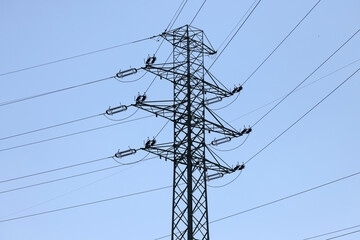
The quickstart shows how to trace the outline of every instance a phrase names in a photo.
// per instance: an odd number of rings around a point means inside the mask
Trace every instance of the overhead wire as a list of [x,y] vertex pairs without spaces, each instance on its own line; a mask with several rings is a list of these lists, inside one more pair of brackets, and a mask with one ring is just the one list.
[[148,40],[149,40],[154,38],[158,36],[151,36],[153,37],[149,37],[133,41],[126,43],[121,44],[110,47],[105,48],[89,52],[65,58],[60,59],[53,61],[40,64],[36,65],[11,71],[2,73],[1,72],[0,77],[11,74],[28,70],[41,67],[48,65],[65,61],[81,57],[97,53],[109,50],[120,47]]
[[308,16],[317,6],[321,1],[322,0],[318,0],[315,4],[306,14],[295,26],[285,37],[273,50],[260,64],[245,80],[241,85],[243,85],[259,70],[263,65],[276,51],[288,38],[298,27]]
[[137,118],[124,121],[112,124],[106,125],[99,127],[89,129],[81,131],[68,134],[55,137],[37,141],[32,142],[25,144],[15,146],[7,148],[0,149],[0,152],[6,151],[10,150],[24,147],[37,144],[55,140],[76,135],[98,130],[110,127],[116,126],[122,124],[131,122],[147,118],[152,117],[154,116],[152,115],[148,115],[146,116],[145,116]]
[[62,211],[92,205],[96,204],[115,200],[130,197],[158,191],[172,188],[172,186],[163,186],[165,187],[161,187],[143,191],[133,193],[114,197],[105,199],[101,199],[101,200],[84,203],[61,208],[54,209],[46,211],[31,214],[12,218],[4,219],[0,220],[0,223],[6,222],[23,219],[46,214]]
[[[211,224],[225,220],[239,215],[259,209],[285,200],[290,199],[303,194],[322,188],[333,184],[353,177],[360,175],[360,171],[354,173],[325,183],[296,193],[268,202],[248,209],[229,215],[210,221],[209,224]],[[170,234],[154,239],[155,240],[163,239],[168,237],[171,236]]]
[[196,18],[203,7],[207,0],[204,0],[202,4],[198,10],[193,18],[189,24],[190,25],[192,25],[193,22]]
[[318,102],[311,108],[306,112],[299,118],[287,128],[278,135],[261,149],[257,152],[244,163],[246,164],[252,160],[263,151],[273,143],[285,133],[289,130],[295,125],[299,122],[312,111],[324,101],[337,90],[350,79],[360,70],[360,68],[359,68],[348,77],[338,85],[330,92]]
[[339,51],[354,37],[357,35],[360,30],[359,28],[353,35],[349,38],[338,48],[328,57],[317,67],[304,79],[294,88],[284,97],[275,105],[263,115],[260,119],[255,122],[252,126],[253,127],[259,123],[261,121],[270,113],[277,107],[288,97],[295,91],[318,70],[326,63]]
[[325,233],[318,235],[317,235],[303,239],[304,240],[308,240],[317,238],[329,235],[340,232],[356,228],[360,227],[360,225],[356,225],[354,226],[345,228],[330,232]]
[[[0,223],[12,221],[31,217],[62,211],[80,207],[91,205],[123,198],[142,194],[161,190],[174,187],[171,184],[170,186],[166,186],[129,194],[100,200],[76,205],[72,205],[72,206],[49,210],[48,211],[40,212],[22,216],[0,220]],[[360,174],[360,172],[357,172],[334,180],[299,192],[261,205],[233,214],[211,221],[210,223],[214,223],[220,221],[242,214],[248,212],[285,200],[314,190],[319,189],[324,187],[350,178],[356,176]],[[168,235],[157,239],[165,238],[171,235]]]
[[[336,73],[360,61],[360,59],[355,60],[329,73],[305,85],[298,88],[295,92],[296,92],[309,86],[319,81]],[[229,121],[230,123],[235,121],[246,116],[263,108],[273,103],[282,99],[285,95],[282,96],[277,98],[261,106],[246,113]],[[212,110],[214,110],[213,108]]]
[[111,156],[107,156],[109,157],[98,158],[98,159],[82,162],[79,163],[66,166],[48,170],[34,173],[12,178],[4,180],[0,180],[0,184],[3,183],[9,182],[22,179],[36,176],[49,173],[58,171],[71,168],[80,166],[84,165],[101,161],[106,160],[111,158]]
[[59,178],[51,180],[41,182],[24,186],[0,191],[0,195],[3,194],[7,193],[21,190],[39,186],[51,183],[57,182],[74,178],[91,174],[105,171],[124,166],[129,165],[131,165],[140,162],[152,159],[157,158],[157,156],[148,158],[145,157],[137,161],[129,163],[121,163],[121,164],[109,167],[98,169],[77,174]]
[[0,138],[0,141],[8,139],[25,135],[32,133],[33,133],[49,129],[65,125],[81,121],[97,117],[103,115],[104,115],[104,113],[100,113],[100,114],[91,115],[91,116],[84,117],[77,119],[65,122],[64,122],[57,124],[44,127],[29,131],[3,137]]
[[[298,27],[308,16],[321,1],[322,0],[320,0],[315,3],[315,4],[305,15],[294,27],[270,53],[260,64],[246,79],[241,85],[242,86],[259,70],[262,66],[278,49],[288,38]],[[253,3],[245,14],[240,20],[229,34],[224,40],[221,44],[218,49],[222,48],[221,47],[240,23],[247,13],[253,6],[256,2],[255,0]],[[222,107],[211,109],[214,110],[220,110],[225,108],[233,104],[238,98],[240,94],[240,92],[239,92],[234,100]]]
[[343,234],[329,238],[325,239],[328,240],[334,239],[346,236],[353,234],[358,233],[360,232],[360,230],[356,230],[358,231],[355,231]]
[[76,188],[66,192],[64,192],[53,197],[44,201],[40,202],[22,209],[14,211],[6,215],[2,216],[0,216],[0,218],[7,218],[14,215],[21,213],[45,204],[51,202],[60,198],[78,191],[85,188],[93,185],[100,182],[119,174],[122,173],[122,172],[134,167],[140,163],[129,166],[129,167],[121,169],[120,171],[116,171],[116,172],[91,182],[84,185],[82,185]]
[[0,107],[16,103],[29,100],[32,99],[48,95],[60,92],[65,91],[76,88],[92,84],[115,78],[112,76],[110,77],[103,78],[96,80],[92,81],[76,85],[64,88],[38,94],[27,97],[20,98],[0,103]]
[[252,9],[245,19],[228,42],[222,50],[217,56],[208,69],[209,71],[211,68],[222,54],[224,51],[228,46],[240,30],[247,21],[249,18],[253,13],[258,6],[259,4],[262,0],[259,0],[256,4]]
[[238,27],[243,20],[247,15],[250,10],[251,10],[258,0],[254,0],[254,1],[244,14],[236,24],[229,34],[226,37],[219,46],[216,51],[218,52],[219,50],[225,43],[228,39]]
[[[115,79],[120,82],[125,83],[135,82],[139,80],[145,76],[147,72],[146,72],[139,78],[134,80],[128,81],[124,81],[116,78],[116,76],[113,76],[96,80],[64,88],[39,94],[27,97],[12,100],[0,103],[0,107],[32,99],[64,91],[84,86],[100,82],[111,79]],[[48,63],[38,65],[28,68],[26,68],[2,74],[0,74],[0,76],[21,71],[23,71],[37,67],[48,65],[54,63],[71,59],[76,57],[83,56],[98,52],[107,50],[112,49],[116,47],[123,46],[123,45],[117,45],[117,46],[104,49],[95,51],[89,53],[78,55],[74,57],[67,58],[55,61]],[[182,7],[180,11],[177,15],[176,18],[171,26],[173,25],[183,9],[185,5],[188,0],[186,0],[185,4]],[[146,40],[154,38],[160,36],[158,35],[152,37],[144,39],[142,40]],[[163,42],[164,41],[162,41],[155,53],[156,54],[160,48]],[[131,42],[133,43],[141,41],[140,40],[136,41]],[[125,44],[125,45],[129,45],[129,43]]]

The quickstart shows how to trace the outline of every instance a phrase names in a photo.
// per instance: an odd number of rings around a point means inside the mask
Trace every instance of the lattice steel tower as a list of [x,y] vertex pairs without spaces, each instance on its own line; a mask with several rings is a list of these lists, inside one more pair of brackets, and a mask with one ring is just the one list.
[[[141,68],[173,83],[173,99],[161,101],[146,101],[146,95],[139,95],[132,106],[136,107],[163,117],[173,122],[174,126],[174,137],[173,142],[157,144],[155,139],[148,140],[144,147],[140,149],[174,162],[172,222],[172,240],[185,239],[189,240],[202,239],[209,239],[208,205],[207,200],[207,181],[211,180],[244,168],[244,164],[231,167],[225,163],[220,165],[221,159],[205,144],[205,132],[213,132],[224,135],[211,143],[215,145],[229,141],[233,138],[247,134],[252,130],[244,128],[241,132],[230,126],[226,127],[221,118],[208,108],[209,104],[217,102],[240,91],[242,87],[236,87],[231,91],[219,86],[220,82],[209,72],[204,68],[204,55],[212,55],[216,53],[209,43],[205,44],[203,38],[207,39],[202,30],[186,25],[176,29],[162,33],[160,36],[173,45],[173,63],[166,63],[154,64],[156,57],[150,57],[146,62],[146,66]],[[117,77],[123,77],[136,72],[136,69],[120,72]],[[117,158],[137,151],[132,149],[117,153]],[[212,120],[205,119],[205,113],[209,113]],[[207,73],[211,81],[205,81],[204,77]],[[205,157],[207,151],[211,154],[211,159]]]

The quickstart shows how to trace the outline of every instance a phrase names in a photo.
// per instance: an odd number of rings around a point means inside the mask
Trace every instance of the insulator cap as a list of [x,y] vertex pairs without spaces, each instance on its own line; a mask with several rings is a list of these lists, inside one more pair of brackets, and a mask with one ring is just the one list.
[[209,181],[217,179],[222,177],[225,175],[222,173],[216,173],[214,174],[208,175],[206,176],[206,180]]
[[136,149],[127,149],[129,150],[121,151],[122,152],[118,151],[115,155],[116,158],[120,158],[135,154],[137,152]]
[[215,97],[207,99],[204,101],[205,105],[209,105],[214,103],[219,102],[222,100],[222,97],[218,96]]
[[123,71],[119,71],[116,75],[117,78],[123,78],[130,75],[135,74],[137,73],[137,69],[135,68],[130,68],[130,69]]
[[127,106],[125,105],[121,105],[116,107],[110,108],[107,110],[106,109],[106,114],[108,115],[112,115],[117,113],[122,112],[127,110]]
[[225,137],[217,139],[216,139],[211,142],[211,145],[215,146],[231,141],[231,138],[229,137]]

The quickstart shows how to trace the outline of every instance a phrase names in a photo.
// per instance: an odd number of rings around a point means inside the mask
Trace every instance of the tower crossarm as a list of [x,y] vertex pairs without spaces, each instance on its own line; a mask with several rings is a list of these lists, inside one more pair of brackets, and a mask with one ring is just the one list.
[[[192,26],[190,28],[190,26],[187,28],[181,27],[168,31],[165,32],[160,35],[163,38],[173,45],[179,48],[184,48],[182,49],[187,50],[185,47],[180,44],[178,44],[186,40],[186,36],[190,36],[189,46],[193,52],[197,52],[205,54],[210,55],[216,54],[216,52],[209,42],[207,44],[203,42],[203,38],[202,40],[199,36],[202,36],[198,33],[203,33],[202,30]],[[186,34],[185,29],[188,29],[189,33],[190,34]],[[205,38],[207,39],[205,35],[204,33]]]
[[[201,163],[204,159],[206,171],[213,171],[224,174],[228,174],[234,172],[234,168],[220,164],[219,160],[213,155],[212,155],[214,159],[213,160],[207,159],[202,156],[199,156],[195,154],[194,153],[193,158],[194,166],[196,166],[199,168],[203,168]],[[161,144],[156,144],[152,146],[145,147],[139,149],[149,153],[153,154],[157,156],[161,159],[167,160],[174,161],[174,147],[173,143],[163,143]],[[176,158],[178,163],[181,164],[185,165],[187,164],[186,155],[184,152],[183,154],[182,154]]]

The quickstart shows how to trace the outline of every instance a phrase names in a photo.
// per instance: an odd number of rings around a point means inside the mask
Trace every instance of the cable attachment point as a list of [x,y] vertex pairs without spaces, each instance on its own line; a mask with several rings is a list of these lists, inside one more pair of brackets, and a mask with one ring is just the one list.
[[240,85],[241,86],[237,87],[235,86],[233,90],[231,91],[231,95],[232,95],[239,92],[244,88]]
[[239,136],[241,136],[245,134],[250,134],[248,133],[252,132],[252,128],[250,127],[248,128],[244,128],[239,134]]
[[121,105],[119,106],[111,108],[110,106],[108,110],[106,110],[106,114],[111,116],[112,115],[117,113],[122,112],[127,110],[127,106],[125,105]]
[[222,177],[225,175],[222,173],[216,173],[214,174],[208,175],[206,176],[206,180],[209,181],[217,179]]
[[214,139],[211,143],[211,145],[215,146],[231,141],[231,138],[229,137],[222,137],[224,138]]
[[136,149],[131,149],[130,147],[130,149],[123,151],[120,152],[119,149],[117,153],[115,153],[115,157],[118,158],[120,158],[135,154],[137,152]]
[[155,145],[156,143],[156,142],[155,138],[151,140],[149,139],[146,141],[145,146],[146,149],[151,147]]
[[130,75],[135,74],[136,74],[138,70],[135,68],[130,68],[130,69],[123,71],[120,70],[116,75],[117,78],[123,78]]
[[208,105],[222,101],[222,97],[218,96],[215,97],[207,99],[206,98],[204,102],[206,106],[207,105]]
[[146,67],[147,67],[151,66],[155,63],[156,59],[155,55],[151,57],[150,56],[148,57],[145,63]]
[[140,104],[144,102],[145,101],[147,97],[145,93],[143,95],[139,94],[138,95],[135,100],[136,104]]
[[245,164],[243,162],[241,165],[239,164],[236,165],[235,168],[232,169],[235,171],[239,170],[240,171],[244,169],[245,168]]

